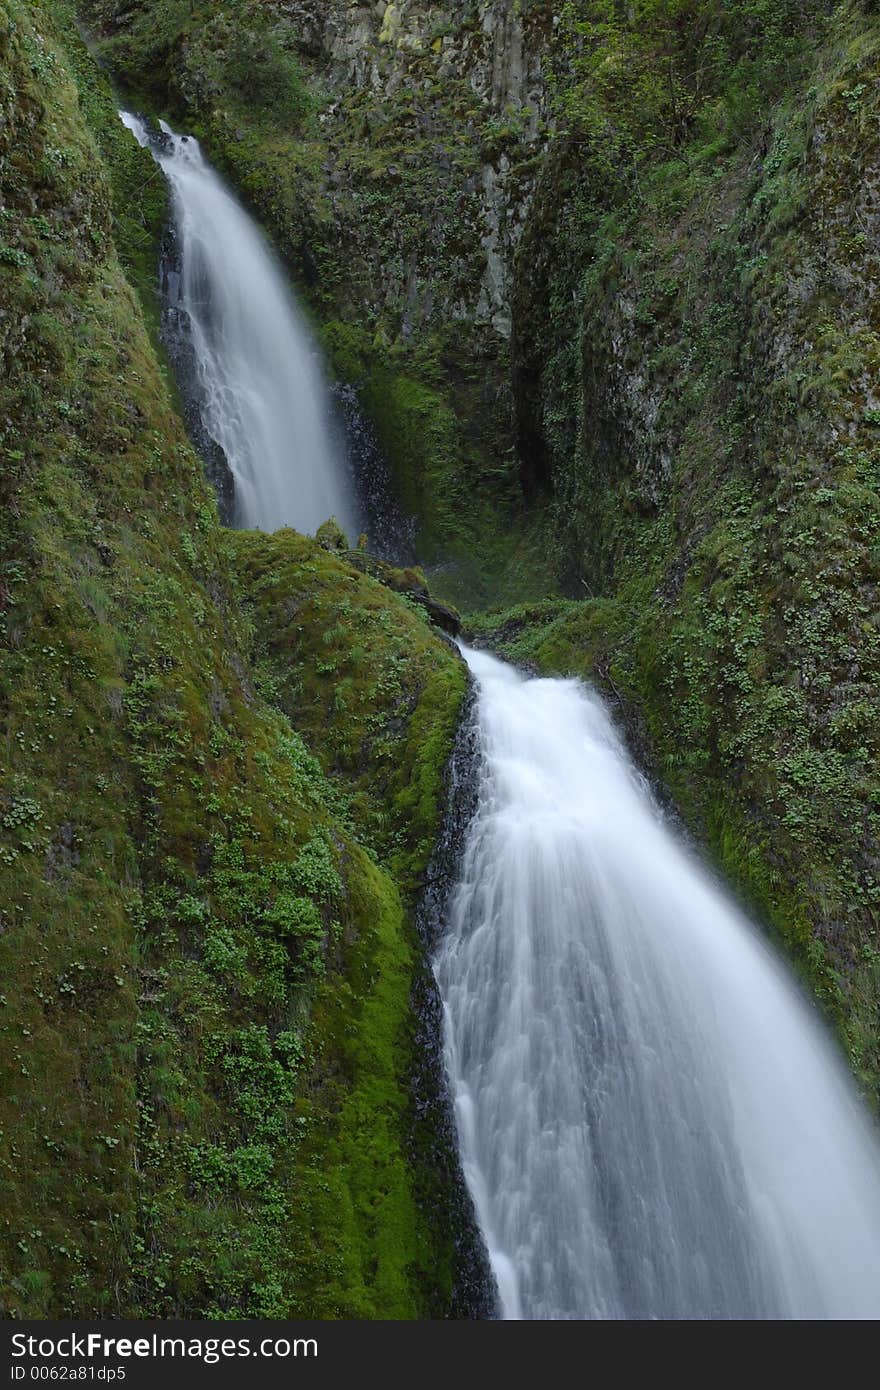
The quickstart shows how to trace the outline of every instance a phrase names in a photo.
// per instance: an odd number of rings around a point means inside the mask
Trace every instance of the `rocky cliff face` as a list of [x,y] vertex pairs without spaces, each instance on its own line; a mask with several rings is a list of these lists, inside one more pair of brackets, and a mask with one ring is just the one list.
[[[378,298],[391,309],[390,331],[407,337],[428,321],[444,325],[459,321],[492,329],[503,341],[510,338],[510,286],[512,265],[533,188],[536,156],[545,140],[548,105],[545,66],[554,23],[548,6],[523,6],[512,0],[442,5],[403,0],[396,4],[279,5],[278,12],[290,21],[303,48],[322,67],[334,96],[321,121],[330,149],[331,181],[343,171],[352,141],[351,112],[362,112],[367,135],[371,117],[382,124],[383,112],[394,112],[398,126],[394,136],[412,135],[412,145],[400,158],[370,172],[381,185],[383,174],[405,187],[409,173],[425,174],[436,189],[446,186],[446,203],[418,203],[421,225],[392,224],[393,241],[370,245],[355,236],[358,252],[386,282]],[[466,233],[443,262],[451,221],[461,222]]]
[[[553,485],[564,575],[586,600],[569,611],[525,619],[515,650],[600,676],[611,694],[637,707],[661,778],[735,884],[787,940],[812,984],[842,1021],[854,1066],[871,1089],[878,1081],[877,857],[878,533],[876,139],[878,29],[861,7],[767,7],[760,33],[743,31],[744,11],[717,6],[695,69],[675,28],[645,45],[643,34],[621,28],[609,49],[584,17],[579,34],[594,45],[588,92],[573,73],[568,126],[550,152],[523,241],[514,293],[515,363],[522,433],[538,477]],[[602,90],[602,67],[627,52],[640,109],[619,89]],[[663,49],[675,95],[649,79]],[[713,81],[708,32],[724,61]],[[570,145],[577,132],[584,145],[577,165]],[[603,156],[603,138],[615,151],[611,167]],[[683,132],[676,123],[683,108],[691,111]]]
[[[387,5],[379,38],[389,55],[384,64],[373,64],[369,83],[373,91],[412,90],[413,56],[430,53],[431,69],[422,79],[426,93],[434,88],[441,121],[445,86],[464,83],[476,100],[472,120],[480,144],[478,168],[465,179],[462,192],[474,201],[472,238],[485,260],[480,276],[457,283],[454,296],[437,305],[441,315],[492,327],[502,339],[510,338],[510,286],[512,265],[533,188],[535,154],[540,151],[548,112],[544,68],[548,37],[547,14],[532,10],[525,18],[520,7],[508,2],[481,6],[475,20],[473,5],[448,8]],[[413,265],[410,282],[418,295],[419,279],[424,279],[433,296],[435,251],[430,240],[425,249],[427,264],[421,271]],[[439,228],[431,226],[432,241]]]
[[342,3],[238,6],[195,5],[184,29],[170,5],[133,12],[112,0],[93,0],[86,8],[110,64],[148,110],[163,110],[205,139],[212,157],[224,167],[272,234],[323,329],[325,345],[341,377],[356,386],[377,429],[404,507],[418,519],[418,552],[429,563],[442,563],[450,597],[545,591],[552,582],[541,545],[532,541],[521,519],[510,374],[512,272],[548,132],[547,53],[556,27],[551,6],[541,3],[349,5]]
[[[120,127],[111,93],[77,37],[70,8],[11,1],[0,16],[0,461],[0,1113],[0,1306],[6,1316],[470,1316],[483,1309],[482,1267],[435,1068],[429,1105],[414,1106],[414,1000],[424,994],[425,962],[415,927],[415,905],[440,822],[444,772],[466,683],[462,663],[415,607],[313,541],[287,531],[270,538],[224,532],[200,462],[189,445],[124,267],[137,281],[145,243],[154,257],[163,208],[151,160]],[[436,1169],[414,1158],[436,1150]]]

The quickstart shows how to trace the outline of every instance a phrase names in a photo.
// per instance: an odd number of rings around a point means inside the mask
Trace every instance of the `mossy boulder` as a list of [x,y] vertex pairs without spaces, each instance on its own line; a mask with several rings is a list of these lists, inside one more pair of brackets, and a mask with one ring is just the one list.
[[319,545],[324,549],[331,552],[344,553],[349,550],[349,540],[334,516],[321,524],[316,533],[315,537]]

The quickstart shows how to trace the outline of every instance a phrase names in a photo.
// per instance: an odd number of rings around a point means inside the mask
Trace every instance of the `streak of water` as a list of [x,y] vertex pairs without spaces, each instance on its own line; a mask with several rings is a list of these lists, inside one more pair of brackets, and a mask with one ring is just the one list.
[[445,1007],[447,1060],[456,1106],[463,1163],[498,1283],[503,1316],[514,1318],[867,1318],[880,1316],[880,1160],[874,1133],[834,1044],[785,967],[663,824],[596,696],[575,681],[527,679],[489,656],[465,652],[478,683],[477,715],[482,756],[480,799],[435,967]]
[[174,133],[163,121],[161,136],[153,137],[141,119],[123,111],[119,116],[143,146],[148,147],[170,183],[180,254],[180,271],[176,289],[177,304],[188,326],[196,375],[197,406],[202,428],[222,450],[234,480],[234,508],[236,524],[270,531],[287,524],[309,533],[334,514],[352,539],[358,526],[342,449],[334,434],[329,395],[315,347],[291,295],[285,277],[257,227],[204,158],[196,139]]

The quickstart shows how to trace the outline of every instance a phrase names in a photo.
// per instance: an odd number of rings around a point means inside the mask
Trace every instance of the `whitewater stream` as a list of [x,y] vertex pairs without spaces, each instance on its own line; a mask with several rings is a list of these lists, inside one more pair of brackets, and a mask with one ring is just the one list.
[[[619,741],[600,699],[575,681],[528,679],[492,657],[464,649],[477,685],[478,799],[434,965],[443,1003],[445,1048],[464,1171],[490,1257],[502,1317],[517,1319],[774,1318],[880,1318],[880,1153],[875,1132],[837,1048],[787,968],[667,826]],[[161,166],[171,187],[179,255],[174,292],[194,364],[199,425],[232,471],[236,524],[270,530],[287,523],[311,532],[332,514],[352,535],[359,520],[319,358],[275,259],[255,225],[205,161],[197,142],[123,112],[120,117]]]
[[479,796],[435,969],[445,1009],[446,1052],[466,1177],[496,1276],[502,1317],[527,1319],[766,1318],[875,1318],[880,1316],[880,1156],[874,1132],[835,1045],[788,970],[668,829],[628,758],[599,699],[576,681],[526,678],[488,655],[465,651],[478,688]]
[[197,139],[177,134],[163,121],[160,135],[153,135],[142,119],[122,110],[120,119],[160,165],[170,185],[180,264],[173,292],[191,342],[200,428],[221,450],[234,481],[234,521],[239,526],[271,531],[286,524],[311,533],[332,514],[351,538],[357,534],[358,522],[343,449],[333,426],[330,398],[319,357],[283,273],[262,234],[203,156]]

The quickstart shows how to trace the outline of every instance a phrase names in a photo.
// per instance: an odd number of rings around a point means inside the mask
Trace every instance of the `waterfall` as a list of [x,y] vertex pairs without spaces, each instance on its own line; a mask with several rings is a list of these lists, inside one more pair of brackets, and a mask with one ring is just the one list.
[[234,481],[233,519],[238,525],[270,531],[287,524],[310,533],[333,514],[352,539],[356,535],[358,519],[348,483],[343,451],[333,429],[329,394],[316,351],[281,270],[257,227],[206,161],[195,138],[178,135],[163,121],[160,135],[154,137],[140,118],[120,111],[122,121],[152,154],[166,175],[171,191],[180,262],[172,294],[187,330],[193,364],[195,404],[201,434],[221,450]]
[[627,758],[599,698],[574,680],[527,679],[486,654],[465,652],[478,686],[479,798],[434,966],[444,1005],[446,1054],[465,1172],[496,1276],[502,1315],[509,1318],[875,1318],[880,1316],[880,1150],[834,1041],[780,960],[671,832]]

